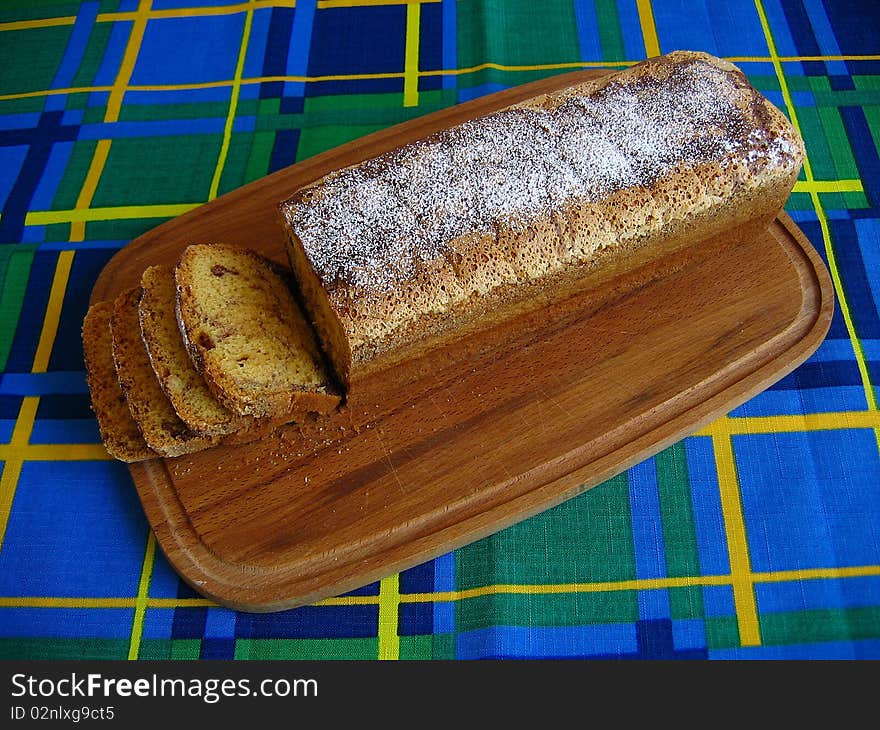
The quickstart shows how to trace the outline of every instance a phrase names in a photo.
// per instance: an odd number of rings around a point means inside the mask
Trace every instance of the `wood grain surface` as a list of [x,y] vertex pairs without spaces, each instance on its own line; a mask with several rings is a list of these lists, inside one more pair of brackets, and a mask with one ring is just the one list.
[[[468,335],[432,353],[371,376],[361,383],[344,410],[329,418],[288,426],[254,444],[221,447],[175,459],[157,459],[129,466],[145,512],[162,550],[182,577],[199,592],[233,608],[254,611],[279,610],[339,594],[458,547],[532,515],[596,485],[726,413],[791,371],[818,347],[829,327],[833,309],[832,286],[824,263],[785,213],[758,237],[732,230],[597,285]],[[399,125],[273,174],[154,229],[118,252],[94,285],[93,301],[106,299],[138,281],[146,265],[173,262],[188,242],[220,240],[247,245],[283,261],[283,237],[274,206],[301,184],[436,130],[596,74],[579,71],[528,84]]]

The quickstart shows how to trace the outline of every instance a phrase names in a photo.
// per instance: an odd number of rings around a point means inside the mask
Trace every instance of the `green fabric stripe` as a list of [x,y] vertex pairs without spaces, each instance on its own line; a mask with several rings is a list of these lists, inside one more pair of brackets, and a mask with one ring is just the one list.
[[466,2],[457,4],[457,54],[459,67],[468,67],[487,61],[508,65],[530,65],[580,60],[576,21],[572,0],[545,0],[540,4],[541,22],[535,22],[535,5],[532,0],[483,0],[483,2]]
[[503,616],[505,625],[538,626],[554,626],[630,622],[638,620],[638,591],[620,590],[593,593],[543,594],[502,594],[483,596],[460,601],[456,607],[456,627],[458,631],[465,632],[498,624],[498,616]]
[[688,470],[684,442],[679,442],[655,455],[655,460],[667,569],[667,574],[674,577],[699,574],[698,551],[694,526]]
[[237,133],[232,135],[217,194],[223,194],[241,186],[246,182],[245,176],[253,135],[252,133]]
[[171,639],[167,640],[151,639],[141,639],[138,659],[148,659],[163,660],[167,659],[176,660],[198,659],[201,651],[201,639]]
[[383,129],[386,125],[354,125],[350,126],[331,126],[302,129],[298,145],[296,160],[300,161],[347,142],[378,130]]
[[609,61],[622,61],[627,60],[616,0],[595,0],[595,4],[600,42],[602,50],[603,59]]
[[437,634],[435,635],[427,635],[405,636],[400,637],[400,660],[455,659],[455,636],[451,634]]
[[736,647],[740,646],[739,632],[737,618],[733,616],[724,616],[722,617],[710,617],[705,619],[706,644],[708,649],[720,649]]
[[[148,121],[171,120],[205,119],[212,118],[225,120],[229,110],[229,106],[228,102],[172,103],[159,105],[153,104],[130,104],[122,107],[120,114],[120,121]],[[257,113],[258,107],[258,100],[250,99],[244,99],[239,101],[237,108],[237,116],[251,116]]]
[[[0,370],[5,369],[26,291],[28,279],[35,252],[36,246],[3,246],[3,254],[0,258],[3,266],[2,277],[2,291],[0,291]],[[12,249],[7,256],[6,251]]]
[[129,639],[108,639],[86,638],[82,639],[52,638],[0,638],[0,659],[7,660],[86,659],[127,659],[129,647]]
[[62,59],[73,25],[68,25],[4,32],[2,40],[3,62],[0,66],[0,88],[6,94],[48,90]]
[[45,97],[32,97],[20,99],[4,100],[0,101],[0,114],[7,115],[42,112],[45,105]]
[[78,3],[71,0],[42,0],[38,3],[31,0],[4,0],[0,7],[0,22],[9,22],[23,20],[43,19],[70,16],[74,16],[78,13],[79,7]]
[[818,108],[818,114],[833,161],[835,172],[833,179],[851,179],[859,177],[859,171],[855,161],[844,125],[838,109],[834,108]]
[[825,135],[817,109],[813,107],[797,107],[797,114],[802,135],[808,151],[814,177],[819,180],[834,179],[835,172],[831,150]]
[[806,643],[841,640],[856,640],[880,637],[880,607],[872,606],[843,609],[825,609],[766,614],[759,616],[762,639],[765,644],[775,644]]
[[865,107],[864,111],[869,128],[870,129],[874,145],[876,149],[880,150],[880,106],[876,107]]
[[106,22],[94,24],[90,33],[83,59],[71,83],[71,87],[87,87],[92,85],[105,53],[108,41],[114,24]]
[[[628,475],[624,473],[576,498],[456,551],[456,573],[459,591],[479,587],[487,583],[508,584],[557,584],[627,580],[635,577],[635,567],[629,497]],[[458,602],[457,611],[468,612],[484,598]]]
[[252,140],[244,176],[245,182],[249,182],[258,179],[266,174],[269,170],[269,164],[275,135],[274,132],[257,132],[252,135]]
[[74,209],[95,151],[96,141],[76,141],[53,200],[53,210],[59,210]]
[[[674,577],[700,574],[698,550],[695,532],[686,454],[683,442],[679,442],[656,455],[655,460],[657,475],[660,509],[665,549],[667,574]],[[673,618],[689,618],[703,616],[703,592],[697,587],[685,587],[669,591],[670,609]]]
[[353,638],[351,639],[240,639],[236,640],[235,659],[354,659],[363,660],[376,658],[378,651],[378,638]]

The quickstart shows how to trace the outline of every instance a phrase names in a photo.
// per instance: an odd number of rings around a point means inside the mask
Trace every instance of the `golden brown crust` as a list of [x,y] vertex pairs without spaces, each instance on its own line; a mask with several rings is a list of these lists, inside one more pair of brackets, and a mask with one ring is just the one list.
[[101,302],[90,307],[84,320],[82,330],[82,338],[87,381],[91,395],[92,407],[96,415],[102,440],[109,454],[120,461],[135,462],[157,457],[156,453],[148,447],[131,415],[124,393],[117,379],[112,354],[110,323],[113,307],[112,302]]
[[174,272],[176,287],[176,314],[185,345],[195,366],[214,395],[223,406],[238,414],[277,421],[292,420],[310,412],[327,413],[336,408],[340,400],[339,392],[327,373],[324,360],[313,331],[303,315],[283,272],[277,265],[251,251],[221,244],[190,245],[184,252]]
[[179,418],[165,395],[153,370],[140,331],[138,316],[138,304],[141,291],[139,286],[124,292],[115,300],[110,325],[113,359],[118,380],[126,397],[131,415],[149,446],[162,456],[173,457],[202,450],[218,443],[218,437],[202,435],[194,432]]
[[[346,385],[359,374],[431,346],[485,316],[503,316],[505,309],[549,289],[586,285],[622,266],[640,264],[712,235],[720,228],[768,224],[783,205],[797,177],[803,157],[803,141],[781,113],[749,85],[743,74],[730,63],[702,53],[679,52],[647,61],[619,73],[535,98],[327,176],[297,192],[279,207],[288,236],[288,253],[311,317]],[[700,92],[696,110],[706,101],[705,123],[698,127],[676,107],[683,77]],[[658,124],[668,137],[649,138],[652,129],[642,116],[659,96]],[[481,223],[450,238],[441,237],[455,217]],[[508,174],[494,187],[480,178],[493,169]],[[506,134],[525,143],[518,149],[496,141]],[[368,239],[370,230],[390,231],[392,240]],[[455,161],[473,164],[473,170],[456,176]],[[501,161],[495,168],[483,168],[485,152]],[[476,193],[448,191],[458,185],[475,187]],[[516,151],[525,164],[518,167],[507,160]],[[495,190],[505,189],[507,198],[490,199]],[[523,201],[552,201],[522,209]],[[393,238],[403,230],[410,246]],[[568,191],[554,198],[554,189]]]

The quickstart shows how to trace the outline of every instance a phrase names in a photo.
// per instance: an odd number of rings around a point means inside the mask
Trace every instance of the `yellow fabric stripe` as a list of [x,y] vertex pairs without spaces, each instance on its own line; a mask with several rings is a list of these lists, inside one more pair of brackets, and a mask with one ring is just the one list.
[[102,444],[25,444],[21,445],[9,444],[0,444],[0,460],[4,461],[16,459],[24,461],[76,461],[107,460],[112,459]]
[[2,552],[5,537],[5,533],[9,518],[23,463],[20,459],[6,460],[2,467],[2,474],[0,474],[0,552]]
[[149,529],[146,547],[138,589],[130,638],[130,645],[128,655],[129,660],[138,659],[143,629],[144,618],[147,605],[147,599],[154,563],[156,544],[154,533]]
[[[769,433],[848,429],[872,429],[880,427],[880,411],[847,411],[845,412],[834,412],[814,413],[803,415],[784,415],[753,417],[727,417],[719,420],[724,422],[722,428],[732,434]],[[711,436],[716,427],[714,423],[694,433],[698,436]]]
[[[551,595],[642,590],[659,590],[673,588],[730,585],[732,580],[730,575],[709,575],[643,579],[589,583],[551,584],[495,584],[457,591],[400,594],[398,603],[423,603],[461,601],[491,595]],[[132,608],[137,605],[138,597],[56,597],[34,596],[0,596],[0,608]],[[829,580],[880,576],[880,564],[831,568],[817,568],[753,573],[751,577],[754,583],[773,583],[812,580]],[[172,609],[183,607],[211,607],[219,605],[207,598],[162,598],[146,597],[143,604],[148,608]],[[376,596],[341,596],[322,600],[313,605],[328,606],[377,605],[380,599]]]
[[208,200],[214,200],[217,196],[220,182],[228,154],[241,86],[241,79],[250,38],[253,16],[253,2],[247,4],[247,12],[245,18],[239,52],[233,79],[228,113],[226,119],[221,147],[209,190]]
[[403,107],[410,107],[418,106],[419,100],[418,81],[419,75],[420,17],[420,4],[407,4],[405,43],[404,78]]
[[[837,264],[829,227],[818,193],[814,189],[810,193],[822,233],[825,251],[840,310],[844,320],[853,348],[865,392],[867,402],[870,410],[877,410],[877,403],[867,367],[866,360],[861,343],[856,332],[844,291]],[[800,132],[796,109],[791,96],[764,8],[761,0],[755,0],[755,4],[776,75],[780,84],[781,92],[790,116],[792,125]],[[806,179],[811,183],[815,180],[808,155],[805,154],[803,168]],[[880,449],[880,430],[875,430],[875,438]]]
[[317,6],[319,9],[330,8],[361,7],[392,5],[416,5],[441,2],[443,0],[318,0]]
[[399,575],[395,574],[381,579],[378,601],[378,660],[395,660],[399,658],[398,614],[400,601],[399,586]]
[[[0,551],[2,551],[6,529],[23,463],[20,458],[11,458],[5,461],[0,479]],[[15,448],[25,445],[29,441],[39,403],[39,397],[29,396],[23,398],[15,425],[10,440],[10,447]]]
[[820,181],[816,180],[796,181],[794,188],[794,192],[808,192],[823,193],[846,192],[863,192],[864,188],[861,180],[855,179],[849,179],[845,180],[824,180]]
[[[0,598],[0,608],[83,608],[104,609],[133,608],[137,606],[139,598],[135,597],[55,597],[33,596],[9,596]],[[170,609],[192,607],[214,607],[218,605],[212,600],[201,598],[148,598],[143,602],[146,608],[155,608]]]
[[[252,0],[252,2],[242,3],[232,5],[160,9],[150,10],[148,19],[179,18],[201,16],[229,15],[245,11],[252,3],[256,9],[264,8],[283,7],[294,8],[297,0]],[[442,0],[318,0],[318,9],[432,3],[440,2]],[[76,22],[76,16],[61,16],[56,17],[0,23],[0,32],[72,25]],[[102,12],[96,16],[95,22],[124,22],[137,20],[138,11]]]
[[723,429],[724,422],[718,421],[712,436],[719,486],[722,512],[727,540],[733,592],[741,645],[746,646],[760,645],[761,640],[754,589],[752,581],[750,558],[740,495],[740,491],[730,434]]
[[52,282],[43,325],[33,361],[32,372],[37,373],[45,373],[47,370],[59,323],[65,294],[75,252],[67,250],[60,252]]
[[81,222],[100,220],[113,220],[143,218],[153,218],[174,217],[198,207],[199,203],[184,203],[178,204],[137,205],[112,207],[100,207],[51,211],[30,211],[26,217],[26,225],[42,225],[54,223]]
[[[100,139],[97,143],[90,165],[76,202],[77,209],[84,210],[89,208],[108,157],[112,141],[108,139]],[[85,236],[85,226],[83,221],[77,220],[71,220],[70,240],[74,242],[84,241]]]
[[[138,6],[120,66],[109,96],[104,118],[104,123],[112,123],[118,121],[123,100],[138,56],[148,20],[151,7],[151,0],[141,0]],[[76,204],[77,209],[89,209],[107,160],[112,142],[108,139],[103,139],[98,142]],[[85,240],[85,221],[73,221],[71,225],[70,240],[76,242]]]
[[637,0],[637,10],[644,40],[645,49],[647,57],[657,56],[661,54],[657,32],[652,8],[650,0]]
[[71,87],[24,92],[0,95],[0,101],[12,100],[28,98],[34,98],[46,96],[63,95],[77,93],[104,92],[110,91],[112,87],[108,86],[94,86],[92,87]]
[[14,31],[43,28],[71,25],[75,24],[76,16],[64,16],[38,19],[15,21],[0,23],[0,32],[7,31]]
[[[14,452],[28,447],[40,398],[36,396],[28,396],[23,398],[19,413],[7,449],[13,452],[7,458],[0,476],[0,551],[2,549],[5,533],[20,475],[23,462],[21,456]],[[59,255],[54,273],[42,326],[32,366],[32,373],[43,373],[47,370],[58,328],[64,297],[66,291],[74,255],[73,251],[62,251]]]
[[[517,72],[595,68],[619,68],[633,65],[639,61],[584,61],[562,63],[527,65],[511,65],[488,62],[469,67],[418,71],[418,76],[458,76],[489,69],[511,72]],[[361,80],[403,78],[405,72],[344,74],[317,76],[302,76],[298,75],[254,77],[242,79],[240,84],[245,85],[276,81],[311,82],[342,80]],[[22,92],[0,95],[0,101],[77,93],[104,92],[111,91],[113,87],[107,86],[73,87]],[[127,91],[168,91],[216,88],[232,85],[233,80],[219,80],[217,81],[176,84],[129,85]],[[788,61],[827,60],[880,60],[879,56],[843,56],[787,57],[779,60]],[[771,62],[772,57],[725,57],[732,62]]]

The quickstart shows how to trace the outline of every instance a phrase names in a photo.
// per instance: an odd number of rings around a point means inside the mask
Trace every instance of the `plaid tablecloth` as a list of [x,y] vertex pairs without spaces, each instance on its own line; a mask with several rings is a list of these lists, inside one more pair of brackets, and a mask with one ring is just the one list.
[[[479,657],[880,658],[880,217],[880,10],[875,3],[820,0],[702,0],[482,0],[402,2],[375,0],[226,1],[220,0],[94,0],[87,2],[5,0],[0,6],[0,453],[0,656],[47,658],[474,658]],[[111,255],[133,237],[167,219],[283,166],[395,122],[538,77],[584,67],[614,67],[680,48],[704,50],[731,59],[801,129],[810,156],[787,208],[830,265],[838,303],[830,334],[816,354],[796,372],[713,425],[586,494],[487,539],[342,597],[279,614],[250,615],[219,608],[184,586],[156,548],[125,466],[106,457],[88,404],[79,334],[92,282]]]

